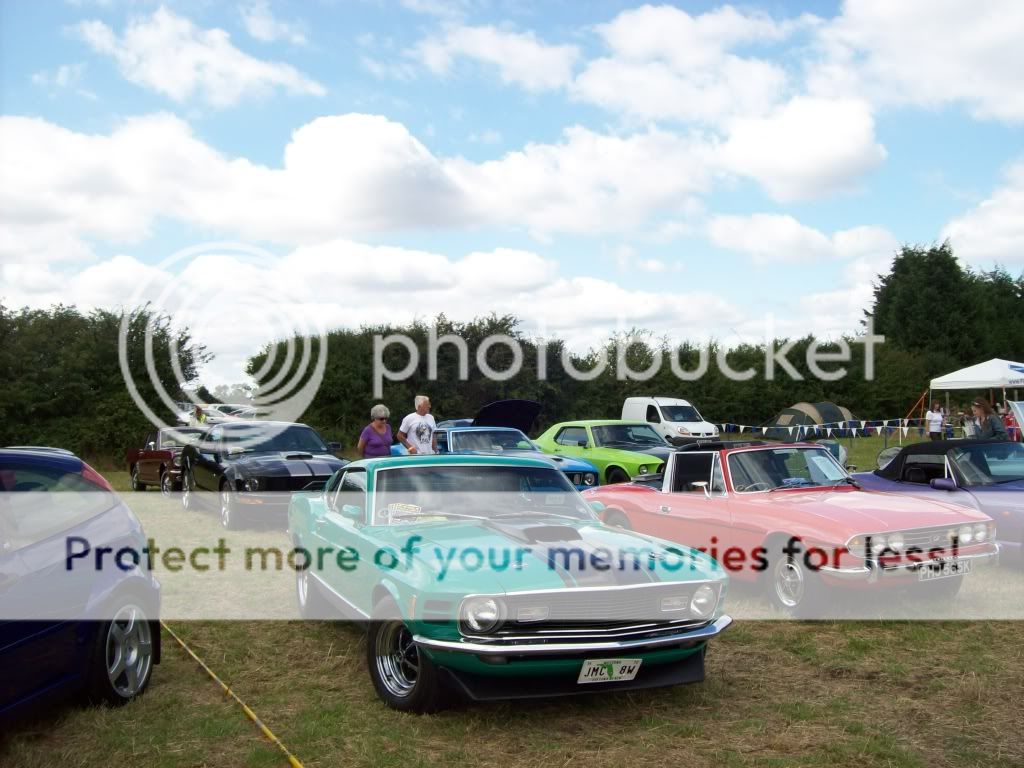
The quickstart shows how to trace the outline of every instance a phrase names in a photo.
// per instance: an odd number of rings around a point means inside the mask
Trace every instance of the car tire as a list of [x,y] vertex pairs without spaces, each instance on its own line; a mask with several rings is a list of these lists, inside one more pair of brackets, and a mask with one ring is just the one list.
[[197,507],[198,500],[196,496],[196,487],[194,477],[190,469],[186,466],[182,468],[181,494],[181,498],[183,509],[191,511]]
[[176,489],[174,483],[168,470],[165,468],[161,470],[159,487],[161,494],[166,498],[170,498]]
[[616,467],[611,467],[606,470],[606,484],[615,484],[626,483],[630,481],[630,477],[623,469]]
[[616,527],[626,530],[632,530],[632,527],[626,515],[620,510],[612,509],[606,511],[604,515],[604,523],[609,526]]
[[309,620],[322,620],[330,618],[332,614],[330,607],[320,590],[317,579],[311,576],[309,572],[312,566],[311,564],[302,570],[296,569],[296,596],[299,613],[302,619]]
[[227,480],[222,480],[220,487],[220,522],[223,529],[228,530],[234,530],[238,527],[237,518],[237,509],[234,494]]
[[769,554],[769,566],[765,573],[765,580],[768,600],[774,608],[795,618],[810,618],[821,608],[824,589],[818,574],[809,570],[804,561],[802,552],[787,554],[780,551],[776,557],[774,551]]
[[143,693],[148,686],[156,659],[159,625],[148,617],[141,600],[125,597],[113,606],[112,620],[99,622],[86,676],[86,695],[89,701],[119,706],[125,704]]
[[367,636],[367,664],[372,683],[379,697],[390,707],[400,711],[418,714],[428,714],[446,707],[448,692],[439,676],[437,667],[415,646],[411,630],[399,617],[398,607],[389,599],[379,603],[374,612],[374,618],[370,623]]
[[148,486],[140,481],[139,466],[134,464],[131,468],[131,474],[130,478],[131,490],[137,492],[145,491]]

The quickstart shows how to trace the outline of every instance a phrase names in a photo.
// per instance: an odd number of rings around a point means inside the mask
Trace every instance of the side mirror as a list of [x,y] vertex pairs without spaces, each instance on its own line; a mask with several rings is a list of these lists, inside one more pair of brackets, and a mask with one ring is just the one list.
[[226,456],[232,457],[244,454],[245,450],[243,447],[233,446],[228,448],[225,452]]
[[145,450],[155,450],[156,448],[156,444],[152,441],[151,441],[146,444]]
[[949,491],[955,491],[957,487],[954,481],[949,478],[935,478],[930,481],[930,485],[933,489]]
[[577,441],[577,446],[581,448],[587,448],[588,446],[588,441],[586,440],[581,440]]
[[336,453],[340,452],[343,448],[342,443],[336,441],[332,441],[327,443],[327,448],[330,453]]
[[364,518],[364,511],[362,507],[357,505],[346,504],[341,507],[340,514],[344,517],[357,522],[363,522]]
[[602,502],[598,501],[589,501],[588,506],[596,513],[600,516],[602,516],[606,509],[606,507]]
[[692,488],[698,488],[702,489],[704,496],[710,498],[709,482],[705,481],[695,481],[690,483]]

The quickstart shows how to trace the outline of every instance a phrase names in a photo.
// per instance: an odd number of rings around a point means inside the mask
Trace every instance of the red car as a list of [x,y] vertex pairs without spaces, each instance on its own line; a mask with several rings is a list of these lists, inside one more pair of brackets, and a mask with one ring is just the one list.
[[734,579],[764,583],[768,597],[778,608],[795,615],[820,615],[827,594],[840,585],[904,584],[936,596],[953,597],[974,567],[998,558],[994,522],[985,514],[958,505],[862,490],[825,447],[813,444],[715,442],[682,447],[668,459],[664,473],[623,485],[605,486],[586,491],[585,498],[604,504],[604,522],[688,545],[713,555]]
[[185,427],[162,428],[146,436],[143,447],[129,450],[126,461],[131,477],[131,486],[133,491],[145,491],[149,485],[159,487],[162,493],[169,496],[172,492],[181,490],[181,479],[180,454],[185,444],[198,439],[204,432],[204,428]]

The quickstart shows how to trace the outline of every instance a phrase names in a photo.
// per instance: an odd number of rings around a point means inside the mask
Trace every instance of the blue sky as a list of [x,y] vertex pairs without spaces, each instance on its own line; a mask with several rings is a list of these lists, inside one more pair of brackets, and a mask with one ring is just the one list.
[[[1012,1],[981,4],[852,0],[846,3],[666,4],[429,0],[216,3],[76,0],[68,3],[0,3],[0,297],[9,306],[67,303],[114,307],[149,299],[188,321],[220,357],[211,376],[232,381],[247,351],[314,316],[329,326],[513,310],[531,331],[562,334],[583,347],[610,331],[638,326],[675,337],[758,340],[766,335],[854,332],[876,275],[902,243],[928,243],[949,237],[965,265],[1024,268],[1024,82],[1024,6]],[[209,243],[223,240],[265,248],[258,264]],[[174,252],[193,245],[198,255],[166,264]]]

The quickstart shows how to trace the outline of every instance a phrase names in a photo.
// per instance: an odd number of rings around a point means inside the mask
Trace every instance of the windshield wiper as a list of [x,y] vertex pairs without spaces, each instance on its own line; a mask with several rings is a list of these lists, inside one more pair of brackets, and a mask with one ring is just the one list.
[[421,511],[417,512],[406,512],[391,514],[389,520],[404,519],[410,519],[422,517],[432,517],[441,516],[456,519],[479,520],[486,520],[486,517],[443,511]]
[[582,518],[536,510],[522,510],[520,511],[499,513],[490,517],[489,519],[496,519],[520,517],[549,517],[567,520],[578,521]]

